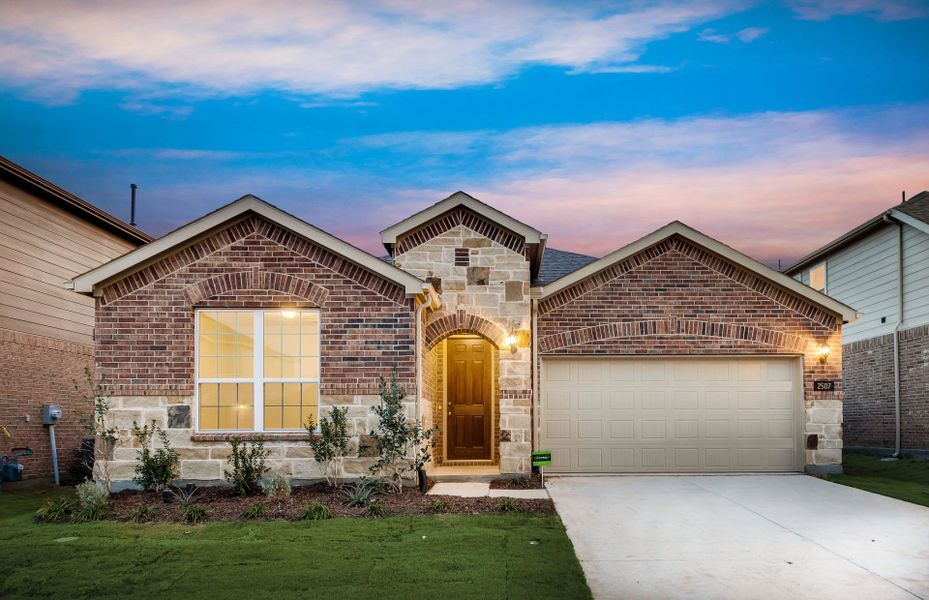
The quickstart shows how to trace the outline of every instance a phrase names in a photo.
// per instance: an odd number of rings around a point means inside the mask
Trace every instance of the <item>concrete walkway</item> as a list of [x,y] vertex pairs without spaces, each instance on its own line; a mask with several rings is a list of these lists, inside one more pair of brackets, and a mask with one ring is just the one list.
[[505,497],[517,499],[546,499],[550,497],[546,489],[491,489],[489,483],[479,482],[469,482],[453,483],[444,482],[435,484],[426,495],[443,495],[463,497]]
[[929,598],[929,509],[802,475],[676,476],[552,477],[547,485],[581,562],[596,598],[814,598],[818,600],[834,598],[895,599]]

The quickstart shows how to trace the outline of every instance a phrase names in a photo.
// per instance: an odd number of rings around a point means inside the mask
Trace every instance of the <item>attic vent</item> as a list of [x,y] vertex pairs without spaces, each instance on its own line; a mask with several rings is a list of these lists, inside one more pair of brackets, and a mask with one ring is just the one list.
[[467,248],[455,248],[455,266],[470,266],[470,250]]

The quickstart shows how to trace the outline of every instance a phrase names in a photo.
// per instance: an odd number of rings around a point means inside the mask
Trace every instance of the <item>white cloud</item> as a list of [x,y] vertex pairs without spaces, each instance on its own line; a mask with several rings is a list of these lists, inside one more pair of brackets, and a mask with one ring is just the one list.
[[703,41],[721,44],[727,44],[734,40],[740,41],[744,43],[749,43],[760,37],[769,31],[769,29],[760,27],[749,27],[730,34],[726,34],[720,33],[711,28],[705,29],[698,34],[698,40]]
[[929,8],[923,0],[788,0],[789,5],[799,17],[811,20],[826,20],[836,16],[858,14],[864,13],[883,21],[892,21],[919,18],[929,15]]
[[551,65],[575,72],[603,70],[658,71],[663,67],[635,65],[646,44],[741,9],[743,0],[715,0],[632,3],[621,9],[612,5],[544,3],[525,0],[503,3],[486,0],[438,3],[397,0],[328,2],[219,0],[132,3],[104,0],[90,4],[76,0],[6,3],[0,27],[0,75],[8,84],[19,85],[47,99],[66,100],[83,90],[104,87],[134,90],[141,94],[164,85],[179,93],[242,94],[264,89],[345,99],[373,89],[443,89],[498,81],[531,64]]

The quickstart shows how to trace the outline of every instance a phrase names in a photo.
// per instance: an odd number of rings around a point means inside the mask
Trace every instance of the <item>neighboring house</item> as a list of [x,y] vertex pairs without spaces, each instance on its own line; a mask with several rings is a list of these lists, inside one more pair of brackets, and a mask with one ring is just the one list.
[[7,454],[10,447],[31,446],[36,454],[23,460],[26,478],[49,477],[52,473],[49,432],[42,424],[41,407],[45,404],[60,404],[63,410],[63,418],[56,430],[60,471],[66,476],[77,456],[81,438],[86,436],[79,423],[80,416],[91,412],[93,406],[82,401],[71,380],[84,384],[84,368],[93,366],[94,302],[63,289],[64,282],[89,269],[96,267],[151,240],[150,236],[0,156],[0,349],[0,422],[9,428],[12,440],[0,436],[0,454]]
[[[841,392],[813,391],[813,380],[841,378],[841,323],[854,319],[854,310],[676,221],[600,260],[546,249],[547,235],[460,192],[380,232],[393,264],[374,257],[254,197],[246,196],[114,261],[73,279],[73,290],[97,298],[97,366],[116,386],[114,418],[124,431],[135,421],[155,419],[167,425],[170,439],[180,452],[182,480],[220,481],[232,436],[262,437],[271,451],[271,468],[300,480],[320,477],[300,426],[336,405],[348,407],[353,453],[377,423],[370,409],[377,401],[378,379],[394,369],[409,394],[409,411],[441,431],[430,473],[528,474],[532,449],[552,450],[555,472],[758,471],[835,471],[841,468]],[[136,450],[117,448],[111,471],[123,486],[131,479]],[[372,459],[354,456],[345,462],[348,475],[366,474]]]
[[924,191],[891,208],[784,269],[785,273],[843,302],[854,305],[862,317],[843,331],[843,369],[845,392],[844,417],[846,447],[878,448],[888,450],[929,450],[929,192]]

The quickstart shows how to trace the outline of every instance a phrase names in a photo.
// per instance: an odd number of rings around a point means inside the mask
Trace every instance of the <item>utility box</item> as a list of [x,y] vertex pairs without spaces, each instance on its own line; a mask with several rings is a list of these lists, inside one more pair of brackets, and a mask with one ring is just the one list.
[[60,405],[52,404],[46,404],[42,406],[42,419],[43,425],[58,425],[62,417],[62,410]]

